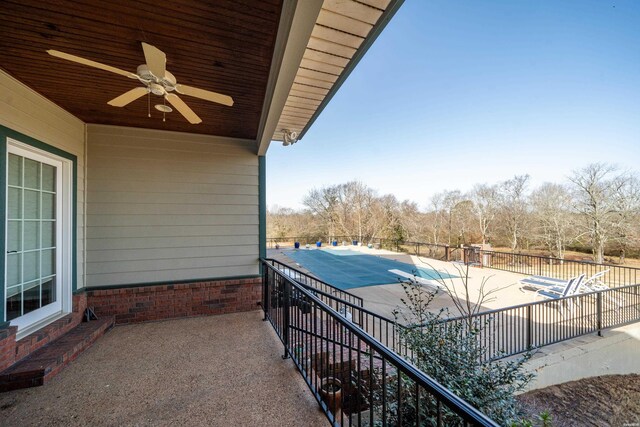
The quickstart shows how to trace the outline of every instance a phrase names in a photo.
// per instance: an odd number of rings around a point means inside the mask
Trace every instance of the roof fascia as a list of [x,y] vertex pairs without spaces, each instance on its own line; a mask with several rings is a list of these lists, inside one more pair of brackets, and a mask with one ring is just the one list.
[[257,143],[257,155],[265,155],[275,131],[312,32],[323,4],[323,0],[285,0],[283,4],[268,84],[256,143]]

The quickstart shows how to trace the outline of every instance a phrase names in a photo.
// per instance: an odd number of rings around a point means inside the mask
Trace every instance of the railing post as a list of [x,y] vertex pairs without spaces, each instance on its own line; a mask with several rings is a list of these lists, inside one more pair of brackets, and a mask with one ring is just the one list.
[[450,261],[450,248],[448,244],[445,244],[445,261]]
[[598,292],[597,295],[597,328],[598,336],[602,336],[602,292]]
[[528,350],[532,348],[533,344],[533,313],[532,306],[530,303],[527,307],[527,348]]
[[263,261],[263,310],[264,314],[263,321],[268,320],[268,315],[267,311],[269,310],[269,281],[268,283],[269,277],[269,269]]
[[541,276],[542,276],[542,259],[540,256],[538,259],[538,265],[539,263],[538,268],[539,266],[538,271],[538,275]]
[[289,358],[289,340],[290,318],[290,298],[291,286],[288,280],[284,280],[283,299],[283,337],[284,350],[283,359]]

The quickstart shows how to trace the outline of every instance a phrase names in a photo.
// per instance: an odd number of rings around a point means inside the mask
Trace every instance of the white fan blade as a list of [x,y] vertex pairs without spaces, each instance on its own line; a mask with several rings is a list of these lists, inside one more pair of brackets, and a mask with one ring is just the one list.
[[129,72],[107,65],[83,58],[55,50],[47,50],[47,53],[55,57],[78,63],[100,69],[131,78],[137,78],[136,74]]
[[154,46],[150,45],[146,43],[142,42],[142,45],[147,66],[149,70],[153,75],[159,79],[163,79],[165,77],[166,67],[166,56],[164,52]]
[[203,121],[197,116],[193,110],[184,103],[181,98],[174,94],[166,94],[165,96],[169,103],[173,105],[191,124],[198,124]]
[[234,103],[233,99],[229,96],[185,85],[178,84],[174,86],[178,93],[186,95],[229,106],[232,106]]
[[148,87],[137,87],[115,98],[108,102],[109,105],[116,107],[123,107],[135,100],[149,93]]

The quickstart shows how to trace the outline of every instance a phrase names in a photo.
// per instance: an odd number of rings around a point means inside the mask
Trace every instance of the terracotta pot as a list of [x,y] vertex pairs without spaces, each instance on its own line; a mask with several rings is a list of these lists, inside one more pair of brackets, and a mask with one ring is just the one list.
[[333,377],[326,377],[321,380],[319,393],[322,399],[326,404],[329,409],[334,415],[336,418],[340,416],[340,412],[342,408],[342,388],[341,381]]

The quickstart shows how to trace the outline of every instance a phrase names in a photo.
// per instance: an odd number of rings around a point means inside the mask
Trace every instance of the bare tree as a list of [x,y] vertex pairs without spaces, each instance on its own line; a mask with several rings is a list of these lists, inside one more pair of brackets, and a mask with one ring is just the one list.
[[466,244],[476,242],[477,233],[474,233],[475,227],[475,218],[473,208],[473,202],[469,199],[467,195],[463,195],[461,201],[456,204],[453,211],[454,213],[453,219],[454,229],[457,233],[456,240],[456,244]]
[[616,243],[620,258],[620,263],[624,263],[627,250],[631,247],[640,245],[640,227],[637,226],[640,221],[640,182],[636,176],[629,176],[627,183],[621,189],[618,199],[618,209],[619,213],[615,218],[613,225],[613,229],[612,240]]
[[444,190],[442,198],[442,206],[444,213],[446,222],[447,232],[447,240],[449,245],[453,244],[452,243],[452,237],[454,234],[454,223],[455,223],[458,205],[464,200],[462,194],[459,190],[452,190],[454,191]]
[[402,227],[408,240],[416,241],[420,241],[424,239],[426,232],[426,221],[425,214],[419,211],[417,203],[406,200],[399,204],[399,219]]
[[629,217],[636,207],[630,197],[633,193],[632,189],[636,180],[629,173],[620,173],[615,166],[603,163],[594,163],[575,171],[570,178],[575,191],[575,209],[582,219],[581,226],[584,234],[589,238],[592,248],[595,262],[603,263],[605,247],[609,240],[621,231],[620,225],[624,219]]
[[430,201],[431,209],[430,222],[432,239],[433,243],[438,244],[440,243],[441,232],[444,222],[443,205],[444,193],[437,193],[431,197]]
[[499,201],[498,191],[495,185],[491,186],[486,184],[477,184],[473,189],[470,196],[473,203],[473,207],[481,239],[483,245],[487,243],[489,239],[490,228],[493,223],[497,213]]
[[303,204],[309,209],[310,213],[319,217],[326,228],[326,231],[332,239],[336,234],[336,225],[338,213],[338,193],[336,187],[325,187],[320,189],[311,189],[303,201]]
[[549,183],[545,183],[531,194],[531,203],[533,210],[533,216],[535,220],[535,231],[537,239],[549,250],[550,255],[559,258],[564,259],[566,246],[575,239],[575,224],[574,217],[570,209],[572,198],[568,189],[564,185]]
[[526,249],[531,244],[542,245],[557,257],[564,257],[567,244],[573,241],[592,246],[596,261],[603,261],[605,248],[619,251],[622,262],[626,254],[633,254],[640,243],[640,184],[637,176],[627,172],[621,173],[609,165],[594,164],[573,173],[570,190],[559,184],[544,184],[528,196],[529,175],[521,175],[495,185],[476,185],[468,195],[458,190],[440,192],[434,195],[426,212],[421,212],[416,203],[409,201],[400,202],[392,195],[381,195],[361,182],[355,181],[310,190],[304,199],[305,211],[296,211],[276,207],[268,212],[268,234],[273,237],[290,237],[297,236],[310,238],[343,236],[365,242],[377,237],[398,240],[409,239],[451,244],[489,242],[511,246],[512,250]]
[[288,208],[283,208],[278,206],[274,206],[267,210],[267,234],[273,238],[281,238],[290,236],[293,231],[289,219],[292,214],[293,216],[293,210]]
[[400,241],[405,240],[406,236],[403,229],[400,216],[401,216],[400,206],[395,196],[388,194],[381,197],[377,200],[376,207],[379,217],[383,218],[382,226],[379,226],[379,232],[381,236],[395,241]]
[[526,193],[529,182],[529,175],[518,175],[511,179],[503,182],[500,186],[500,209],[506,236],[510,243],[512,252],[520,248],[526,226],[528,211],[527,195]]
[[323,222],[330,238],[340,235],[356,238],[360,241],[364,241],[376,233],[376,222],[372,218],[374,210],[374,204],[377,199],[375,191],[357,180],[347,183],[310,190],[303,202],[311,213],[319,217]]
[[365,230],[366,225],[369,221],[371,213],[372,205],[376,196],[375,191],[358,181],[353,181],[342,185],[341,188],[344,197],[341,199],[343,203],[343,212],[350,212],[350,215],[355,223],[353,226],[345,227],[345,231],[356,234],[359,241],[363,241],[365,236],[370,237],[373,230]]

